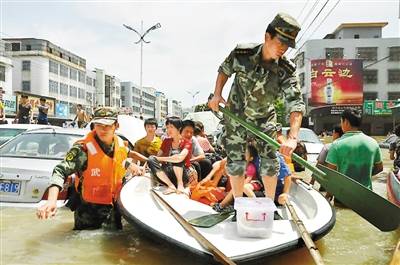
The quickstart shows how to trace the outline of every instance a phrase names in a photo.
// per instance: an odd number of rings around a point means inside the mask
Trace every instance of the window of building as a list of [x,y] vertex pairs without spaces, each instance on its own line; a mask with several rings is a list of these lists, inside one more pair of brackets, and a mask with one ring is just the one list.
[[363,94],[364,100],[376,100],[378,97],[378,92],[364,92]]
[[388,92],[388,100],[400,100],[400,92]]
[[69,72],[68,67],[62,64],[60,64],[60,75],[65,77],[69,77],[68,72]]
[[79,88],[78,91],[78,96],[80,99],[84,99],[85,95],[85,90],[81,88]]
[[30,85],[30,81],[22,81],[22,91],[30,91],[31,89]]
[[303,72],[304,73],[300,73],[299,76],[299,81],[300,87],[304,87],[305,83],[305,73]]
[[378,70],[372,69],[368,70],[366,68],[363,72],[364,85],[365,84],[377,84],[378,82]]
[[389,61],[400,61],[400,46],[396,46],[398,47],[390,47],[389,50]]
[[377,47],[356,47],[357,51],[356,58],[358,59],[362,59],[366,61],[376,61],[377,59]]
[[68,85],[63,83],[60,83],[60,94],[63,95],[68,96]]
[[22,61],[22,71],[30,71],[31,67],[31,62],[29,61]]
[[360,38],[359,34],[355,34],[354,37],[354,39],[359,39]]
[[121,86],[121,91],[124,92],[125,91],[125,87],[123,86]]
[[49,72],[53,73],[58,75],[59,71],[58,73],[58,68],[59,64],[56,62],[52,60],[50,60],[49,63]]
[[6,82],[5,81],[5,66],[1,65],[0,66],[0,81]]
[[49,80],[49,92],[51,93],[58,94],[58,82],[51,80]]
[[76,69],[70,68],[70,79],[75,80],[77,80],[77,75],[78,73]]
[[85,83],[85,73],[81,71],[78,71],[78,78],[79,82],[84,83]]
[[69,89],[69,96],[77,98],[77,87],[73,86],[70,86]]
[[388,69],[388,83],[400,83],[400,69]]
[[93,79],[93,86],[96,87],[96,81],[97,80]]
[[76,105],[73,103],[69,103],[69,113],[76,113]]
[[90,86],[92,86],[93,80],[92,82],[93,79],[87,76],[86,79],[86,84]]
[[344,48],[340,48],[338,47],[336,48],[325,48],[325,53],[326,59],[341,59],[343,58],[343,54]]
[[12,43],[11,46],[11,50],[14,51],[20,51],[21,49],[21,43]]
[[304,52],[301,52],[295,59],[297,67],[299,67],[300,68],[304,66],[304,62],[305,56]]
[[31,45],[26,45],[26,50],[29,51],[31,50]]
[[91,103],[92,102],[93,94],[89,92],[86,92],[86,101]]

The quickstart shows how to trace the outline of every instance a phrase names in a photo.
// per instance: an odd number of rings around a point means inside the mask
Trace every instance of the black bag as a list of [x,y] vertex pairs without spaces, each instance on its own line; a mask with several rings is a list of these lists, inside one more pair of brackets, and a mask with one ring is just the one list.
[[[297,142],[297,145],[294,151],[294,153],[295,153],[301,157],[305,160],[307,160],[307,152],[305,144],[300,142]],[[295,161],[293,161],[294,168],[295,172],[300,172],[305,171],[305,167]]]

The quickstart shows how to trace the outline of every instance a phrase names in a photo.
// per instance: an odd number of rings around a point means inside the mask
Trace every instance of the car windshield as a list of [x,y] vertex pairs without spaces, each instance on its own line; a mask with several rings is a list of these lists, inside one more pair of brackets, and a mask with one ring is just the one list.
[[[315,143],[322,143],[320,139],[318,137],[313,131],[309,130],[300,129],[299,136],[298,136],[300,141],[302,142]],[[288,129],[284,128],[283,129],[283,133],[286,137]]]
[[7,128],[1,128],[0,131],[0,145],[1,145],[10,139],[19,134],[25,131],[25,129]]
[[83,137],[79,135],[62,134],[48,133],[27,133],[16,137],[7,143],[0,147],[0,156],[22,157],[26,158],[51,159],[63,159],[66,153],[78,139]]

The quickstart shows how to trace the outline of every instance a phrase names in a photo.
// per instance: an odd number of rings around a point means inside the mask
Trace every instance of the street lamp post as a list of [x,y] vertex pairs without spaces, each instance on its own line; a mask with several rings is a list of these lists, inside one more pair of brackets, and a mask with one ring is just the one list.
[[194,113],[195,111],[195,97],[201,92],[199,91],[194,92],[194,93],[190,91],[185,91],[192,96],[193,111]]
[[140,43],[140,116],[144,115],[143,114],[143,88],[142,84],[143,68],[143,42],[146,43],[150,43],[150,41],[147,41],[143,38],[151,31],[157,29],[161,27],[161,23],[158,23],[149,28],[143,33],[143,21],[141,21],[141,29],[140,33],[129,25],[123,24],[124,27],[136,33],[140,39],[136,42],[134,43],[136,44]]

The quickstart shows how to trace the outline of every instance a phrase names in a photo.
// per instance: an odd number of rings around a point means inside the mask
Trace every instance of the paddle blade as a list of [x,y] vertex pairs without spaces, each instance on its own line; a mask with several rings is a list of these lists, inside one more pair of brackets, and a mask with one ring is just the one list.
[[226,213],[221,213],[206,215],[196,218],[189,220],[188,222],[194,226],[199,227],[205,228],[209,228],[223,221],[233,214],[233,212],[224,212]]
[[316,166],[325,173],[326,177],[321,184],[342,203],[353,210],[376,227],[382,231],[392,231],[397,229],[400,224],[400,208],[352,179],[340,173],[322,165]]

